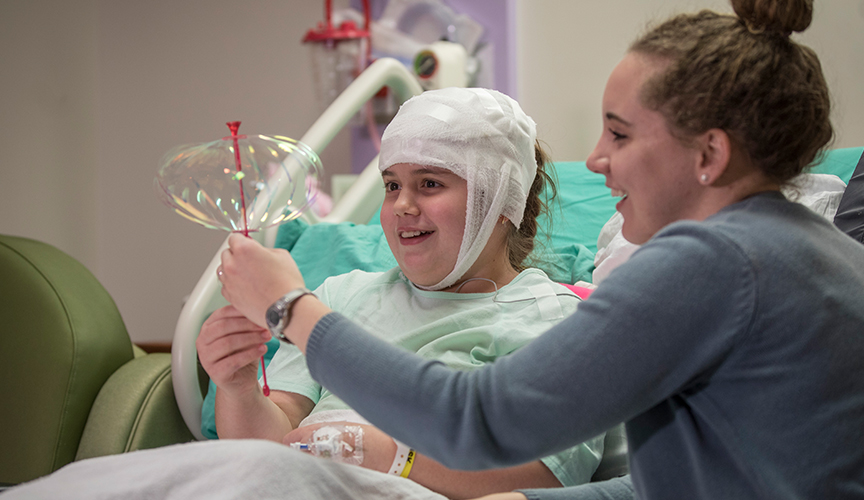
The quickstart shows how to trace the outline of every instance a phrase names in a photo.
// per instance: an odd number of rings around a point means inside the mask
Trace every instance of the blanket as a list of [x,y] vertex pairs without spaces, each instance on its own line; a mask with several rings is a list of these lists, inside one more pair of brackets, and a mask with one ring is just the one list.
[[0,494],[2,500],[33,499],[121,499],[125,500],[164,499],[242,499],[265,500],[269,499],[340,500],[363,499],[390,500],[408,499],[429,500],[447,500],[442,496],[429,490],[410,480],[349,465],[335,463],[299,452],[277,443],[260,440],[222,440],[182,444],[74,462],[45,477],[14,487]]

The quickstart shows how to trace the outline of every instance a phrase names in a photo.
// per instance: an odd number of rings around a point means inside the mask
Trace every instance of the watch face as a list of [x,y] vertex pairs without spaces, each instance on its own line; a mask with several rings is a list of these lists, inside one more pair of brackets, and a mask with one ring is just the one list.
[[276,308],[272,307],[267,311],[266,318],[269,326],[274,327],[279,324],[282,318],[280,312]]

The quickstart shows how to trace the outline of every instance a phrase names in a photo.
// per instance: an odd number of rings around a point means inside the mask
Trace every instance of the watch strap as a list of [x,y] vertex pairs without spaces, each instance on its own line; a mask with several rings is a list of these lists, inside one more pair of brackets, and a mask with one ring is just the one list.
[[268,320],[268,325],[272,335],[282,341],[292,343],[284,335],[284,330],[290,322],[291,317],[294,304],[300,298],[306,295],[314,295],[314,293],[305,287],[299,287],[289,292],[272,304],[268,310],[268,318],[270,311],[274,309],[278,311],[281,319],[275,324],[271,324]]

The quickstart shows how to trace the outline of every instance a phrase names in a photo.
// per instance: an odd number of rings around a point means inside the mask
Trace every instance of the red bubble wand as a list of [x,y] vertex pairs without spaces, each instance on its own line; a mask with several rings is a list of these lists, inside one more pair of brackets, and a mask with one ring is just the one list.
[[[238,132],[241,121],[226,122],[230,130],[233,143],[236,172],[235,177],[238,181],[239,185],[240,193],[241,210],[243,222],[243,232],[244,236],[249,237],[249,233],[246,209],[246,205],[243,184],[243,178],[246,174],[243,174],[239,148],[239,139]],[[262,355],[260,360],[261,364],[263,379],[263,394],[269,397],[270,391],[267,381],[264,356]]]
[[[154,184],[157,196],[180,216],[209,228],[242,233],[248,237],[250,233],[294,220],[313,205],[318,193],[317,186],[322,170],[320,158],[308,145],[285,136],[238,135],[240,121],[227,122],[231,135],[209,143],[183,145],[174,148],[163,156]],[[263,393],[269,395],[264,359],[262,355]],[[239,201],[235,191],[239,185]],[[304,199],[295,199],[295,195],[302,195]],[[241,225],[238,217],[244,219]]]

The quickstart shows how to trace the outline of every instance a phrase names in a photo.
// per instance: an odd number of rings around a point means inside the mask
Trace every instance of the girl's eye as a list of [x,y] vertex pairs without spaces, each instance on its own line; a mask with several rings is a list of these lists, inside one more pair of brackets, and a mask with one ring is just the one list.
[[627,136],[618,132],[614,131],[616,130],[609,129],[609,131],[613,136],[613,141],[617,141],[622,140],[627,138]]
[[395,182],[385,182],[385,191],[389,192],[394,191],[399,189],[399,185]]
[[427,179],[423,181],[423,187],[428,188],[433,188],[441,186],[437,181]]

